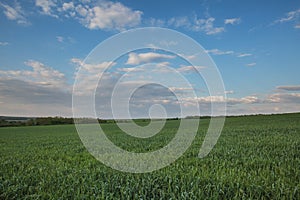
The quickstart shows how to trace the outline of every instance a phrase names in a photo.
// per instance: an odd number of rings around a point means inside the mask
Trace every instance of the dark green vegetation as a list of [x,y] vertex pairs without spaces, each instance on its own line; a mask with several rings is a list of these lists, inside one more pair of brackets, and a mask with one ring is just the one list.
[[[4,116],[0,116],[0,127],[4,127],[31,126],[50,125],[75,124],[73,118],[57,117],[16,117]],[[79,118],[81,119],[77,119],[76,118],[77,122],[89,124],[87,123],[94,123],[95,120],[90,118]],[[97,119],[99,123],[115,123],[115,121],[113,120],[99,119]]]
[[[228,118],[218,143],[209,155],[203,159],[196,158],[210,119],[202,120],[196,140],[184,155],[168,167],[152,173],[140,174],[131,174],[119,172],[105,166],[93,158],[82,145],[73,125],[17,127],[5,127],[0,129],[0,199],[300,199],[300,114],[284,114],[286,115],[235,117]],[[138,139],[133,139],[121,133],[115,124],[102,124],[103,128],[109,131],[108,136],[116,143],[129,150],[140,152],[157,149],[171,139],[180,120],[170,120],[162,133],[144,142]]]
[[54,125],[69,124],[73,124],[73,120],[72,118],[56,117],[39,117],[35,118],[19,117],[14,117],[0,116],[0,127],[20,126],[27,126],[46,125]]

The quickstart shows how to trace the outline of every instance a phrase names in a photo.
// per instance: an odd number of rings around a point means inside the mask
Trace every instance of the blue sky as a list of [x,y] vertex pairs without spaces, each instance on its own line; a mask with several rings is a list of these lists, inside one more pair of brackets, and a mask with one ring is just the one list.
[[[195,75],[189,74],[185,76],[193,83],[198,96],[197,101],[202,107],[208,106],[207,101],[226,101],[228,105],[227,114],[275,113],[300,111],[300,84],[299,80],[300,68],[299,64],[300,48],[300,1],[235,1],[231,0],[193,1],[148,1],[144,0],[136,1],[93,1],[85,0],[79,1],[39,0],[18,1],[5,0],[0,2],[0,104],[1,110],[0,115],[35,116],[61,115],[66,116],[71,116],[72,87],[76,71],[85,65],[82,61],[98,44],[111,36],[126,30],[151,26],[169,28],[183,33],[192,38],[202,46],[215,62],[222,76],[228,100],[218,97],[211,97],[207,92],[203,92],[203,81],[199,80],[199,86],[195,81],[200,78]],[[188,64],[179,59],[171,59],[164,55],[173,56],[164,52],[155,52],[161,56],[149,54],[144,50],[135,52],[135,55],[149,56],[149,61],[158,63],[153,67],[168,65],[178,69]],[[144,110],[140,107],[135,112],[135,117],[145,117],[146,109],[158,98],[170,93],[165,89],[157,89],[157,93],[150,97],[145,95],[146,87],[138,99],[139,93],[135,95],[135,100],[150,99],[149,105],[144,103]],[[116,68],[126,68],[130,54],[119,59],[114,66],[118,72],[123,71]],[[170,101],[163,101],[167,108],[173,109]],[[103,118],[111,116],[99,108]],[[112,90],[108,86],[101,90]],[[169,116],[177,116],[176,111]]]

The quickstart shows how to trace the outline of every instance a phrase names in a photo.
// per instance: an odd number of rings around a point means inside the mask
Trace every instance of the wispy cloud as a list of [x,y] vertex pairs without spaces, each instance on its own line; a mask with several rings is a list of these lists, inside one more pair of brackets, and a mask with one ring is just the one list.
[[299,18],[300,13],[300,9],[297,10],[288,12],[286,15],[286,16],[274,21],[276,23],[280,23],[292,21],[297,19],[298,18]]
[[76,43],[75,39],[71,37],[67,36],[61,36],[59,35],[55,37],[56,41],[60,43],[67,43],[72,44]]
[[190,55],[184,54],[180,54],[178,55],[189,60],[192,60],[196,58],[197,56],[197,54]]
[[211,17],[205,18],[199,18],[196,16],[195,16],[192,18],[190,18],[186,16],[182,17],[174,17],[169,19],[165,24],[168,26],[174,27],[177,28],[184,28],[189,30],[190,31],[199,32],[203,32],[208,35],[213,35],[224,32],[225,30],[225,28],[221,26],[215,26],[214,21],[215,23],[215,18]]
[[284,86],[277,86],[276,89],[290,91],[300,91],[300,85],[288,85]]
[[239,18],[228,18],[230,19],[225,19],[224,22],[224,24],[228,24],[235,25],[240,23],[241,21],[241,19]]
[[53,14],[52,6],[53,7],[55,8],[57,6],[55,2],[52,0],[36,0],[35,3],[36,6],[41,8],[41,11],[43,14],[55,17],[59,17],[57,15]]
[[206,33],[208,35],[212,35],[220,33],[225,31],[225,28],[223,27],[215,27],[214,24],[215,18],[211,17],[207,19],[195,19],[195,23],[192,27],[192,30],[198,31],[202,31]]
[[177,28],[181,27],[190,28],[192,25],[192,20],[190,19],[186,16],[182,17],[173,17],[168,20],[167,19],[167,23],[169,26],[173,26]]
[[252,54],[248,53],[241,53],[236,56],[238,57],[245,57],[252,56]]
[[10,44],[7,42],[0,42],[0,46],[6,46]]
[[300,24],[298,24],[294,26],[294,28],[299,29],[300,29]]
[[216,56],[223,55],[232,55],[237,57],[240,58],[251,56],[253,55],[249,53],[239,53],[232,50],[222,50],[215,48],[216,49],[205,50],[205,52],[211,55],[218,55]]
[[78,58],[72,58],[70,61],[74,64],[78,66],[76,67],[81,67],[84,71],[90,75],[91,74],[92,74],[96,76],[102,73],[103,69],[105,69],[110,66],[113,66],[117,63],[113,62],[105,62],[94,64],[92,64],[84,63],[83,60],[82,60]]
[[232,90],[227,90],[226,89],[225,94],[234,94],[234,91]]
[[245,66],[252,67],[254,66],[258,63],[253,62],[255,63],[250,63]]
[[293,27],[296,28],[300,28],[299,23],[300,13],[300,9],[292,11],[291,11],[285,14],[285,17],[283,17],[274,21],[271,25],[278,24],[276,23],[281,23],[292,22],[293,21],[297,23],[298,24]]
[[147,53],[139,53],[141,54],[134,53],[130,53],[127,61],[126,64],[131,65],[137,65],[142,63],[151,62],[159,62],[166,59],[172,59],[176,57],[172,55],[171,55],[156,53],[151,52]]
[[299,105],[300,101],[300,93],[274,93],[276,94],[272,94],[267,97],[265,101],[267,103],[298,103]]
[[212,50],[207,50],[204,52],[214,55],[229,55],[234,54],[234,51],[224,51],[217,49],[210,49]]
[[25,14],[21,7],[19,3],[15,3],[14,7],[8,5],[3,3],[0,3],[0,7],[1,6],[5,9],[4,12],[5,16],[10,20],[14,20],[15,21],[19,24],[25,25],[29,25],[30,24],[28,20],[25,18]]
[[226,98],[223,96],[206,96],[206,97],[188,98],[184,99],[185,101],[192,102],[196,102],[201,104],[202,103],[225,103],[233,105],[236,104],[250,104],[259,103],[262,101],[256,96],[247,96],[240,98]]
[[181,66],[177,69],[179,72],[190,73],[198,72],[198,70],[201,70],[207,68],[204,66],[194,66],[190,65],[186,66],[187,65],[183,65]]

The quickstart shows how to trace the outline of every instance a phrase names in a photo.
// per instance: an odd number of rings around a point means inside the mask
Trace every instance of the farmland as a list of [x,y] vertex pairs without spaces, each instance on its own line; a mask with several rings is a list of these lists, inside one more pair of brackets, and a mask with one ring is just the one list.
[[[105,166],[90,155],[81,142],[74,125],[37,126],[19,127],[4,127],[0,129],[0,199],[300,199],[300,113],[294,114],[268,115],[233,117],[227,118],[222,134],[214,148],[207,157],[200,160],[197,156],[209,123],[209,119],[201,119],[199,131],[193,143],[183,156],[169,166],[151,173],[135,174],[120,172]],[[127,150],[137,152],[145,152],[158,149],[167,144],[174,135],[174,131],[178,126],[180,120],[170,120],[158,135],[148,139],[135,139],[124,134],[113,124],[101,124],[107,135],[114,143]]]

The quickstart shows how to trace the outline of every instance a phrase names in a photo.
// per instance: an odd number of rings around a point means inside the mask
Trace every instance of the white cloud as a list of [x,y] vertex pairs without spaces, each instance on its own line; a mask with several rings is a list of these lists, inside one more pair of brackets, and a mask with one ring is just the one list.
[[287,85],[285,86],[278,86],[275,88],[281,90],[294,91],[300,91],[300,85]]
[[118,71],[127,73],[128,72],[139,70],[141,70],[141,69],[133,67],[129,67],[131,68],[118,68]]
[[188,73],[198,72],[198,70],[201,70],[207,68],[204,66],[188,66],[182,65],[181,67],[177,69],[179,72],[183,72]]
[[179,56],[180,56],[189,60],[192,60],[196,58],[198,56],[196,54],[192,55],[179,54]]
[[[198,66],[186,65],[182,65],[178,68],[176,68],[170,67],[170,63],[168,62],[160,62],[153,65],[153,68],[149,69],[149,70],[153,72],[164,73],[174,73],[173,70],[177,71],[181,73],[197,73],[198,71],[207,68],[204,66]],[[121,68],[117,69],[120,71],[124,71],[126,72],[134,70],[136,68]],[[139,68],[139,71],[142,71],[146,69]]]
[[234,94],[234,91],[232,90],[227,90],[229,91],[225,91],[225,94]]
[[55,70],[52,68],[48,67],[42,63],[37,61],[31,60],[28,61],[24,63],[27,65],[33,68],[33,71],[23,71],[23,74],[33,78],[33,79],[35,82],[36,83],[47,86],[55,87],[59,87],[65,86],[66,82],[65,83],[66,80],[65,75],[57,70]]
[[[16,70],[0,71],[0,85],[1,101],[5,106],[1,112],[10,114],[17,113],[35,115],[68,115],[71,111],[71,85],[66,83],[66,79],[64,74],[38,61],[30,60],[24,63],[33,70]],[[144,85],[138,92],[133,95],[131,103],[133,107],[134,117],[147,117],[147,112],[149,107],[154,104],[161,104],[171,113],[170,116],[178,116],[177,107],[181,103],[188,108],[192,116],[195,113],[196,105],[200,105],[201,114],[210,115],[211,103],[227,103],[227,113],[234,114],[264,113],[279,112],[296,111],[300,109],[300,93],[279,93],[271,94],[263,98],[253,95],[231,98],[226,98],[222,95],[218,96],[208,96],[192,98],[190,94],[193,90],[174,81],[175,85],[167,89],[156,85]],[[95,90],[95,83],[98,83],[99,90],[97,90],[95,98],[98,102],[96,106],[102,117],[111,117],[111,92],[116,84],[122,84],[123,91],[125,97],[129,87],[130,88],[138,83],[144,83],[145,79],[141,77],[137,79],[127,78],[122,82],[118,83],[118,78],[122,75],[115,72],[107,72],[103,74],[101,82],[98,82],[99,74],[109,65],[116,65],[112,62],[105,62],[97,64],[86,64],[80,59],[74,58],[70,61],[74,63],[79,67],[82,67],[84,72],[78,83],[82,90],[83,99],[87,93]],[[296,91],[300,91],[300,85],[292,85],[290,86],[278,86],[277,90]],[[186,72],[193,70],[192,66],[180,66],[179,70]],[[180,93],[184,97],[180,103],[174,96],[172,92]],[[119,72],[129,72],[135,69],[132,67],[119,69]],[[171,64],[167,62],[160,62],[161,69]],[[227,94],[233,94],[234,92],[229,90],[224,92]],[[137,73],[136,75],[141,75],[144,73]],[[162,75],[162,77],[168,78],[168,76]]]
[[228,102],[229,104],[232,103],[241,103],[248,104],[259,103],[260,101],[258,97],[254,96],[247,96],[239,99],[233,98],[228,98]]
[[42,13],[46,15],[51,15],[49,16],[58,17],[52,13],[52,7],[56,7],[56,5],[54,1],[52,0],[36,0],[35,3],[36,6],[41,8],[42,9]]
[[191,27],[192,23],[191,25],[191,21],[188,17],[184,16],[186,17],[174,17],[168,20],[167,24],[173,26],[177,28],[182,27]]
[[265,102],[268,103],[295,103],[299,104],[300,102],[300,93],[277,93],[275,94],[270,95],[266,98]]
[[[112,67],[117,63],[113,62],[109,61],[100,63],[86,63],[84,62],[80,59],[76,58],[72,58],[70,61],[77,66],[77,72],[75,73],[77,85],[78,85],[78,91],[73,91],[77,94],[84,95],[90,91],[94,91],[96,86],[97,86],[99,78],[103,79],[107,79],[107,80],[104,84],[104,85],[109,84],[113,81],[109,79],[113,79],[114,74],[106,72],[105,71],[108,67]],[[112,86],[106,86],[110,88]]]
[[245,57],[252,56],[252,54],[248,53],[241,53],[236,56],[238,57]]
[[64,74],[37,61],[30,60],[24,63],[33,69],[31,70],[0,70],[0,85],[1,101],[6,105],[1,108],[2,114],[7,115],[41,116],[71,116],[71,86],[67,84],[66,79]]
[[225,31],[225,28],[223,27],[215,27],[214,24],[215,18],[211,17],[206,19],[197,19],[195,16],[194,23],[192,26],[192,30],[197,31],[202,31],[206,33],[208,35],[212,35],[220,33]]
[[249,67],[257,66],[256,65],[256,63],[254,62],[255,63],[250,63],[246,65]]
[[248,96],[240,98],[226,98],[223,96],[207,96],[205,97],[189,98],[185,98],[184,100],[185,102],[194,103],[200,103],[200,105],[204,103],[204,104],[211,103],[226,103],[231,105],[240,104],[252,104],[261,102],[261,101],[258,97],[254,96]]
[[162,27],[166,26],[166,22],[164,20],[160,19],[150,18],[151,19],[147,19],[144,21],[146,25],[147,24],[148,26],[157,27]]
[[170,63],[168,62],[159,62],[161,63],[157,63],[156,66],[157,67],[161,68],[162,67],[166,67],[170,66]]
[[17,21],[18,24],[26,25],[30,24],[25,17],[25,15],[21,7],[17,2],[14,7],[12,7],[6,4],[0,3],[1,6],[4,7],[5,10],[4,11],[5,16],[10,20],[14,20]]
[[214,55],[227,55],[234,54],[234,51],[224,51],[217,49],[210,49],[212,50],[207,50],[204,52]]
[[300,29],[300,24],[298,24],[294,26],[294,28],[299,29]]
[[83,17],[87,16],[88,12],[87,8],[83,7],[85,6],[79,5],[78,6],[77,5],[75,9],[78,14]]
[[10,44],[7,42],[0,42],[0,46],[6,46]]
[[224,24],[228,24],[235,25],[240,23],[241,21],[241,19],[239,18],[228,18],[230,19],[225,19],[224,22]]
[[171,89],[169,90],[173,92],[178,91],[184,91],[182,92],[187,91],[193,90],[193,88],[183,87],[172,87],[168,88]]
[[11,79],[15,79],[20,80],[33,84],[45,87],[60,88],[65,88],[66,84],[66,80],[65,75],[57,70],[55,70],[52,68],[46,66],[42,63],[37,61],[31,60],[25,62],[25,64],[33,69],[34,70],[16,70],[0,71],[0,77],[2,78]]
[[96,76],[100,74],[109,66],[113,66],[117,63],[113,62],[105,62],[94,64],[89,64],[85,63],[80,59],[76,58],[72,58],[71,61],[71,62],[75,64],[79,67],[81,67],[84,72],[87,73],[92,74]]
[[63,3],[63,7],[62,7],[64,11],[68,10],[72,9],[70,10],[74,9],[74,4],[72,1],[68,3]]
[[273,22],[276,23],[282,23],[291,21],[296,20],[299,18],[300,14],[300,9],[297,10],[288,12],[285,17],[279,19]]
[[226,99],[222,96],[214,96],[212,97],[207,97],[203,99],[204,101],[204,102],[208,100],[211,100],[209,101],[217,103],[220,102],[225,102],[229,104],[249,104],[258,103],[261,101],[257,98],[259,97],[253,96],[248,96],[240,98],[228,98]]
[[140,11],[134,11],[131,9],[118,2],[114,3],[115,2],[102,2],[97,6],[89,8],[77,7],[76,11],[83,17],[80,18],[83,25],[90,29],[98,29],[119,30],[123,30],[127,28],[134,27],[140,24],[141,20],[142,12]]
[[7,78],[0,76],[0,86],[1,100],[5,106],[1,106],[1,113],[4,115],[34,116],[72,116],[71,105],[72,100],[70,91],[66,91],[65,88],[60,88],[46,87],[42,85],[31,82],[26,81],[17,79]]
[[149,48],[156,49],[161,49],[163,45],[164,46],[167,47],[174,46],[178,45],[178,42],[176,41],[169,40],[171,41],[169,41],[165,40],[161,40],[163,41],[159,41],[159,45],[151,43],[145,45]]
[[218,27],[214,26],[214,24],[215,18],[211,17],[202,19],[195,16],[191,19],[185,16],[183,17],[174,17],[168,20],[167,23],[169,26],[173,26],[177,28],[183,28],[187,29],[191,31],[199,32],[203,32],[208,35],[212,35],[220,33],[225,31],[225,28],[223,27]]
[[296,25],[293,27],[297,29],[300,28],[299,22],[300,16],[300,9],[292,11],[291,11],[285,14],[285,15],[286,16],[274,21],[271,25],[273,25],[279,23],[294,22],[296,22]]
[[175,46],[179,43],[176,41],[169,41],[163,40],[159,42],[160,44],[160,45],[169,47],[170,46]]
[[245,57],[252,56],[252,54],[248,53],[237,53],[231,50],[223,51],[225,50],[216,49],[213,49],[209,50],[205,50],[205,52],[210,54],[213,55],[234,55],[240,58]]
[[141,54],[133,53],[134,52],[130,53],[127,61],[126,64],[133,65],[137,65],[141,63],[154,62],[156,62],[167,59],[171,59],[175,58],[175,56],[164,54],[150,52],[148,53],[139,53]]

